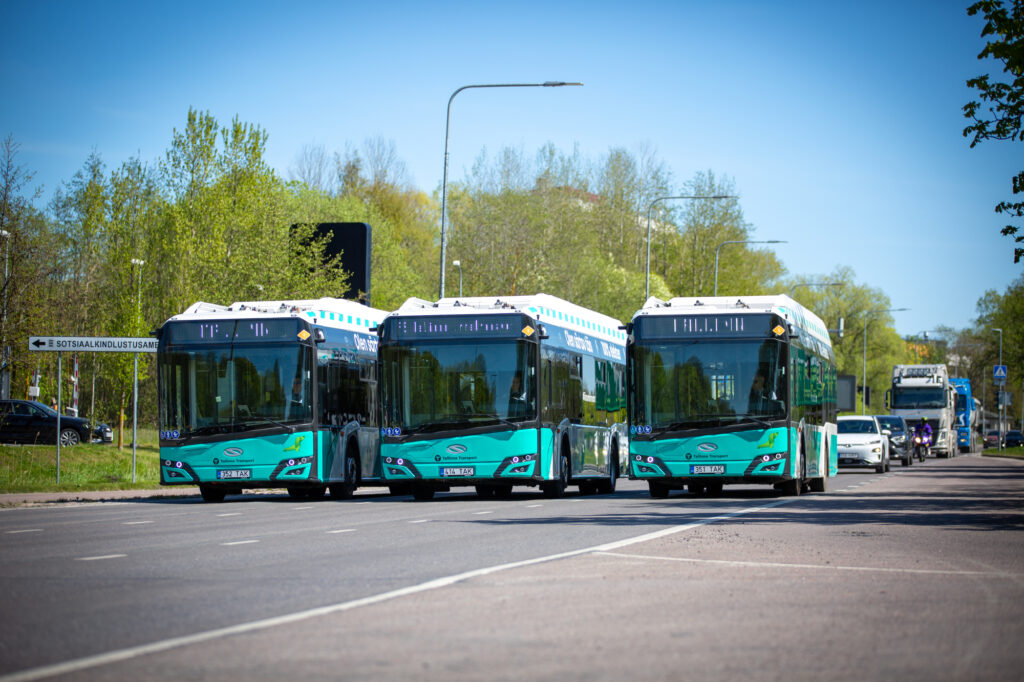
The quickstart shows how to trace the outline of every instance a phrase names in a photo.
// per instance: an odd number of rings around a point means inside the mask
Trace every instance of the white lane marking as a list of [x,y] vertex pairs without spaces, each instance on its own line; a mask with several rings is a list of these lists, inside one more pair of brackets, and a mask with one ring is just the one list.
[[228,517],[241,515],[241,512],[232,512],[230,513],[225,513],[217,514],[218,517]]
[[487,510],[483,511],[473,512],[474,515],[479,515],[490,514],[494,513],[493,510]]
[[609,552],[631,545],[675,534],[713,523],[787,504],[802,499],[794,497],[774,501],[766,504],[692,522],[601,545],[525,560],[472,570],[363,598],[279,616],[168,639],[27,670],[7,676],[0,676],[0,682],[25,682],[93,668],[190,645],[289,624],[397,599],[445,587],[474,578],[514,569],[592,553]]
[[543,507],[543,504],[530,504],[532,505],[527,505],[526,508],[536,508]]
[[1009,572],[948,570],[940,569],[920,569],[852,566],[793,563],[703,559],[620,553],[616,552],[598,552],[599,555],[626,558],[688,563],[723,565],[743,567],[762,567],[785,568],[820,569],[839,571],[870,572],[940,575],[1001,577],[1015,577],[1022,574]]
[[296,507],[292,509],[294,510],[305,510],[312,509],[315,507],[311,506],[299,506],[301,507]]
[[409,523],[416,524],[421,523],[425,523],[429,521],[429,519],[417,519],[419,520],[415,520],[409,521]]
[[111,554],[109,555],[105,555],[86,557],[80,557],[76,560],[83,561],[93,561],[110,559],[126,557],[126,554]]
[[351,528],[347,529],[343,529],[327,531],[328,534],[336,534],[349,532],[353,532],[357,529]]
[[123,525],[137,525],[150,524],[155,522],[151,520],[141,520],[139,521],[133,521],[123,522],[122,526]]
[[17,534],[24,533],[43,532],[44,529],[40,528],[33,528],[29,529],[25,529],[13,530],[5,531],[5,534]]
[[245,540],[241,541],[236,541],[221,543],[222,546],[232,546],[257,543],[260,541],[258,540]]

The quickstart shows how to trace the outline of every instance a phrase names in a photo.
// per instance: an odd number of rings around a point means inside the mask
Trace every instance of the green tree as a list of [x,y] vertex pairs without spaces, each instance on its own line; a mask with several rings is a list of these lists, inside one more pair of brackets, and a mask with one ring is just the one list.
[[[967,80],[967,86],[977,90],[979,99],[971,101],[963,107],[964,116],[973,122],[963,130],[964,137],[970,137],[972,148],[983,140],[1024,141],[1022,122],[1024,115],[1024,0],[982,0],[971,5],[966,11],[971,17],[980,14],[986,19],[980,36],[991,38],[979,54],[978,59],[992,58],[1001,65],[1005,80],[995,80],[986,74]],[[1024,201],[1001,201],[995,208],[995,212],[1015,218],[1024,217]],[[1024,234],[1017,225],[1009,224],[1002,228],[1003,236],[1013,236],[1016,244],[1024,244]],[[1017,195],[1024,193],[1024,170],[1012,177],[1012,194]],[[1014,246],[1014,263],[1019,262],[1024,255],[1024,246]]]

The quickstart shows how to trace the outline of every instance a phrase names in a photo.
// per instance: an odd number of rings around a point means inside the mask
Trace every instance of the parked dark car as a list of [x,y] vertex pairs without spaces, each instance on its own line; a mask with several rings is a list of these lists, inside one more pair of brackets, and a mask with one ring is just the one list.
[[902,466],[910,466],[913,461],[913,452],[911,435],[907,424],[902,416],[886,415],[878,415],[877,418],[889,440],[889,459],[900,459]]
[[1004,436],[1004,448],[1016,447],[1020,447],[1024,446],[1024,433],[1018,430],[1010,430]]
[[[0,400],[0,441],[15,443],[56,443],[57,435],[57,411],[39,402],[26,400]],[[60,416],[61,446],[71,446],[83,441],[89,442],[91,438],[91,430],[88,420],[82,418],[67,416]]]
[[113,432],[111,427],[105,423],[98,423],[93,430],[92,439],[95,442],[109,443],[113,442]]
[[987,448],[995,448],[999,447],[999,432],[995,430],[991,430],[986,433],[984,440],[984,446]]

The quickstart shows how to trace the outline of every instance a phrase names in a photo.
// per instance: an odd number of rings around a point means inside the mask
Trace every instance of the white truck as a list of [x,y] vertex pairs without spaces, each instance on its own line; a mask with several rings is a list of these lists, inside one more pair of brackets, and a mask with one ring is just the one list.
[[923,419],[927,419],[932,429],[933,439],[932,452],[938,457],[949,457],[957,454],[956,389],[950,381],[947,369],[944,364],[926,365],[897,365],[893,368],[891,389],[886,392],[886,404],[891,414],[904,417],[910,429],[914,429]]

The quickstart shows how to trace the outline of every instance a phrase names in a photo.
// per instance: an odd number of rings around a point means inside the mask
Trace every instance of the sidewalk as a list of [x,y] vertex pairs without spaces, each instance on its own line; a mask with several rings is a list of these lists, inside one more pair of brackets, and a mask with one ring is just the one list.
[[198,488],[191,486],[185,487],[170,487],[146,490],[141,489],[125,490],[90,491],[66,491],[0,494],[0,508],[8,507],[37,506],[54,503],[116,501],[157,497],[172,497],[199,496]]

